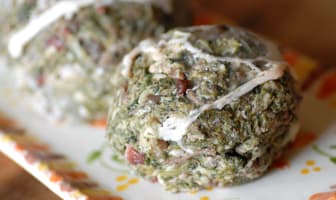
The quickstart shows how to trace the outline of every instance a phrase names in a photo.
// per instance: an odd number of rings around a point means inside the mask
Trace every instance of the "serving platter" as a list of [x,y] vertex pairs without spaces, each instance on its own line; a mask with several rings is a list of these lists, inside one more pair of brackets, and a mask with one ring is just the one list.
[[25,99],[13,90],[12,85],[11,71],[3,62],[0,66],[0,109],[2,113],[0,119],[0,150],[29,172],[63,199],[89,199],[103,200],[107,199],[142,200],[160,199],[165,200],[256,200],[264,199],[325,200],[336,197],[336,71],[331,68],[325,68],[308,58],[291,51],[284,53],[284,58],[293,66],[292,70],[296,75],[302,89],[303,100],[300,110],[301,127],[297,138],[288,148],[284,156],[277,160],[266,175],[259,179],[243,185],[223,188],[209,188],[203,191],[192,191],[188,193],[175,194],[167,192],[158,184],[143,180],[129,172],[123,164],[113,158],[113,152],[106,148],[104,131],[103,127],[76,125],[70,126],[52,123],[30,110],[25,103]]

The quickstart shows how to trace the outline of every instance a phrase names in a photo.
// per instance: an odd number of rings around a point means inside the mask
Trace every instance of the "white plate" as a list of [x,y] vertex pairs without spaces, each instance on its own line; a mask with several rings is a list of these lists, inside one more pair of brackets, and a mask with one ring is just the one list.
[[[28,130],[28,134],[36,137],[43,143],[47,143],[53,151],[66,155],[68,159],[76,162],[76,167],[86,172],[91,178],[114,195],[119,196],[126,200],[216,200],[227,200],[231,199],[248,200],[259,200],[263,199],[280,200],[308,200],[313,194],[321,192],[329,192],[333,190],[331,186],[336,184],[336,161],[332,162],[331,157],[336,155],[336,103],[335,99],[336,91],[331,87],[328,94],[320,96],[323,100],[316,97],[316,93],[321,90],[321,85],[326,84],[319,81],[305,93],[300,113],[300,118],[302,126],[300,135],[297,141],[289,148],[288,155],[281,159],[275,168],[261,178],[250,183],[234,187],[220,188],[209,188],[208,190],[190,193],[173,194],[165,191],[160,185],[145,181],[125,171],[125,167],[111,160],[111,152],[105,152],[102,160],[89,165],[86,158],[94,150],[100,148],[104,141],[104,130],[83,126],[72,127],[56,125],[48,122],[40,116],[24,108],[20,102],[26,100],[16,95],[8,95],[6,89],[1,90],[0,109]],[[0,149],[19,164],[30,172],[56,193],[65,199],[107,199],[108,194],[97,187],[72,184],[72,191],[62,191],[61,187],[67,180],[51,180],[51,170],[47,167],[49,161],[38,161],[34,164],[28,163],[26,158],[27,151],[18,151],[14,145],[21,141],[18,137],[10,138],[5,133],[0,134]],[[0,83],[2,87],[9,84],[8,73],[5,69],[0,68]],[[316,147],[325,153],[317,153]],[[333,193],[323,193],[327,196]],[[336,72],[333,77],[336,79]],[[324,76],[323,80],[329,77]],[[310,199],[315,199],[315,195]],[[111,169],[104,165],[108,165]]]

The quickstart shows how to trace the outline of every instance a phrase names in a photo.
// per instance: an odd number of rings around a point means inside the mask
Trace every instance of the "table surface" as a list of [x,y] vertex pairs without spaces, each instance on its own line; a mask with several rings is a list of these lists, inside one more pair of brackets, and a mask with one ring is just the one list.
[[[336,58],[335,54],[336,50],[336,12],[333,11],[336,6],[336,0],[298,0],[294,1],[288,0],[275,1],[261,0],[252,0],[248,1],[242,0],[231,1],[215,0],[188,0],[196,12],[202,12],[204,9],[211,10],[213,14],[224,16],[239,25],[260,33],[280,43],[297,49],[312,57],[317,59],[326,64],[336,65]],[[60,199],[27,173],[0,153],[0,199],[13,200],[28,200],[32,199],[37,200],[55,200]]]
[[22,169],[13,162],[6,157],[0,153],[0,199],[5,200],[60,200],[55,194],[50,191],[43,185]]

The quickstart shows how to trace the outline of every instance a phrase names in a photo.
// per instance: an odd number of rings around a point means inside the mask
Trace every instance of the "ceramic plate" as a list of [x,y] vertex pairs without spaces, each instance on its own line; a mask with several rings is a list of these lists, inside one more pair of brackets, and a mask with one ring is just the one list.
[[[188,193],[174,194],[167,192],[158,184],[143,180],[128,172],[125,166],[112,159],[114,153],[104,150],[104,129],[85,126],[67,126],[50,123],[24,106],[24,101],[19,94],[12,93],[9,73],[2,63],[0,70],[0,81],[1,87],[0,108],[4,114],[0,119],[0,150],[28,171],[63,199],[69,199],[114,200],[118,199],[129,200],[256,200],[264,199],[281,200],[326,200],[336,196],[336,83],[336,71],[326,70],[313,61],[306,57],[300,56],[293,52],[288,52],[283,55],[291,63],[303,90],[303,100],[300,113],[301,129],[296,140],[289,146],[285,155],[275,162],[270,171],[263,177],[250,183],[234,187],[218,188],[209,188],[203,191],[195,191]],[[90,154],[91,159],[96,158],[95,162],[88,164],[88,158]]]

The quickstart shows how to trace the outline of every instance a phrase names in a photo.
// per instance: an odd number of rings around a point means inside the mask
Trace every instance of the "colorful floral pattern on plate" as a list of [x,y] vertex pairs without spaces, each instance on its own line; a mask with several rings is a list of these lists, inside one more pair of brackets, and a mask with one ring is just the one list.
[[41,181],[49,188],[64,199],[75,200],[79,199],[92,200],[122,200],[122,198],[111,194],[111,192],[102,188],[95,182],[90,179],[86,173],[78,169],[75,163],[69,160],[62,154],[53,153],[46,144],[40,143],[37,139],[26,133],[24,129],[16,125],[15,122],[0,115],[0,150],[15,161],[33,175]]

